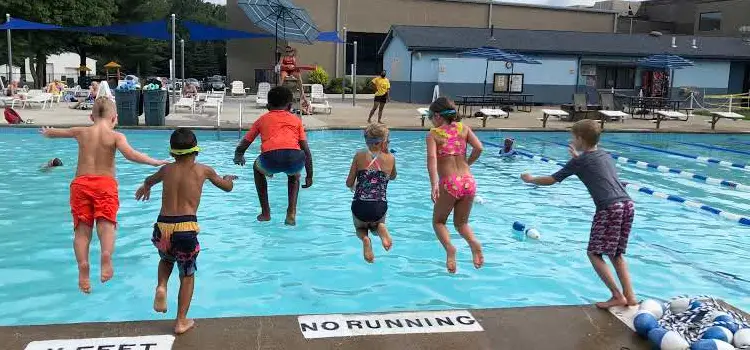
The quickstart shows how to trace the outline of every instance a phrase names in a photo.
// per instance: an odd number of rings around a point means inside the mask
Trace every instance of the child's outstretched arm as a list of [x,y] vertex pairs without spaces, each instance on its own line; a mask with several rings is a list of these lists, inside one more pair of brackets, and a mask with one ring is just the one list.
[[468,160],[468,164],[471,165],[477,161],[481,154],[483,150],[483,146],[481,142],[478,138],[468,126],[464,126],[467,128],[467,141],[472,147],[472,151],[470,155]]
[[300,147],[304,152],[306,157],[305,162],[305,169],[306,173],[305,184],[302,185],[302,188],[308,188],[312,186],[313,182],[313,162],[312,155],[307,142],[305,139],[299,140]]
[[526,173],[525,173],[521,175],[521,178],[524,182],[542,186],[547,186],[552,185],[558,182],[554,177],[550,176],[545,176],[535,177],[530,174]]
[[213,185],[222,190],[226,192],[231,192],[233,188],[233,181],[238,177],[234,175],[227,175],[220,177],[214,169],[208,166],[204,166],[205,174],[205,178],[209,180]]
[[116,133],[116,146],[117,148],[127,160],[137,163],[154,166],[159,166],[164,165],[170,162],[163,160],[157,160],[150,157],[136,150],[130,146],[125,136],[120,133]]
[[72,128],[60,129],[55,129],[51,127],[41,127],[40,132],[44,137],[49,138],[75,138],[80,130],[81,129],[76,127]]
[[150,191],[153,186],[161,182],[162,180],[165,169],[163,166],[157,172],[150,176],[146,178],[144,182],[141,187],[137,189],[135,197],[136,197],[136,200],[141,200],[145,201],[150,199]]

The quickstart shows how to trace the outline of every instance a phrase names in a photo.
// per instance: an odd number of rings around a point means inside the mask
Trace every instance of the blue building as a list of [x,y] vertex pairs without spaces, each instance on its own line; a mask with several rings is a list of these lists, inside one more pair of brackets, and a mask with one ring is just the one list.
[[[454,97],[458,95],[482,95],[484,87],[488,94],[503,92],[533,94],[535,103],[551,104],[570,103],[574,93],[586,93],[595,100],[597,91],[615,91],[619,93],[633,95],[643,90],[646,96],[664,96],[668,94],[675,98],[683,97],[688,88],[707,94],[718,94],[746,92],[750,90],[750,45],[739,38],[718,37],[662,36],[643,34],[627,34],[501,29],[413,26],[392,26],[380,51],[383,56],[383,65],[391,81],[391,96],[396,101],[419,103],[430,102],[437,84],[441,95]],[[540,61],[542,65],[512,64],[491,61],[485,77],[486,60],[477,58],[460,57],[457,53],[482,46],[492,46],[506,51],[521,53]],[[695,66],[674,71],[673,82],[668,82],[669,71],[648,70],[637,67],[637,61],[649,55],[662,53],[675,54],[693,61]]]

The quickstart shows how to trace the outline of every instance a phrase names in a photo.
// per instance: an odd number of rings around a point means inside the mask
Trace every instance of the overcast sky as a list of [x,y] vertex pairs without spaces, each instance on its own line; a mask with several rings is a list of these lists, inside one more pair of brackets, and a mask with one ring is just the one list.
[[[596,1],[594,0],[503,0],[509,2],[527,3],[534,4],[538,4],[558,6],[565,6],[582,4],[591,5]],[[220,4],[225,4],[227,0],[205,0],[203,1]],[[374,0],[372,1],[378,1]]]

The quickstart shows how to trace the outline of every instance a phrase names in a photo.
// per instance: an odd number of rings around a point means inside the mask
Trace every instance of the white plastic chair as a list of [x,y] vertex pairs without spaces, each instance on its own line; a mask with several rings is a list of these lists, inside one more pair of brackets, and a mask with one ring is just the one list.
[[205,103],[201,105],[201,113],[205,113],[205,109],[208,108],[216,108],[218,114],[222,109],[222,100],[221,98],[213,97],[207,97]]
[[41,109],[45,108],[48,102],[51,104],[53,96],[51,93],[42,93],[35,95],[29,95],[29,98],[22,101],[23,103],[22,108],[25,108],[28,104],[30,108],[32,104],[36,104],[40,105]]
[[195,107],[196,107],[194,98],[186,97],[188,98],[182,97],[177,101],[174,105],[175,110],[180,107],[185,108],[189,108],[194,115],[195,112]]
[[258,87],[258,91],[256,97],[256,107],[261,108],[266,108],[266,107],[268,103],[268,94],[271,88],[270,84],[266,82],[261,82]]
[[319,102],[328,104],[327,103],[327,95],[325,94],[323,85],[319,84],[313,84],[311,87],[311,99],[313,103]]
[[231,84],[231,96],[235,96],[237,95],[242,96],[246,96],[247,94],[247,90],[248,89],[244,88],[244,83],[241,81],[233,81]]

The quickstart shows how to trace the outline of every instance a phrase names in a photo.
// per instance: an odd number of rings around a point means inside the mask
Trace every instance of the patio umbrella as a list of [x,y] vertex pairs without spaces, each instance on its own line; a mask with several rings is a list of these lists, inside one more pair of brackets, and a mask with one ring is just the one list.
[[287,41],[311,44],[317,40],[319,32],[314,23],[305,9],[297,6],[288,0],[239,0],[238,4],[252,22],[259,27],[267,32],[275,35],[276,39],[276,52],[278,55],[278,40],[281,39]]
[[692,66],[694,66],[693,62],[676,55],[668,54],[657,54],[649,56],[638,61],[638,66],[646,68],[669,70],[670,72],[669,78],[670,82],[669,95],[671,95],[673,84],[674,70]]
[[483,93],[483,98],[486,94],[486,86],[489,61],[503,61],[512,63],[511,70],[512,74],[514,68],[513,64],[517,63],[534,64],[541,64],[541,62],[520,54],[507,52],[493,47],[486,46],[469,50],[459,53],[459,56],[486,58],[486,66],[484,78]]

